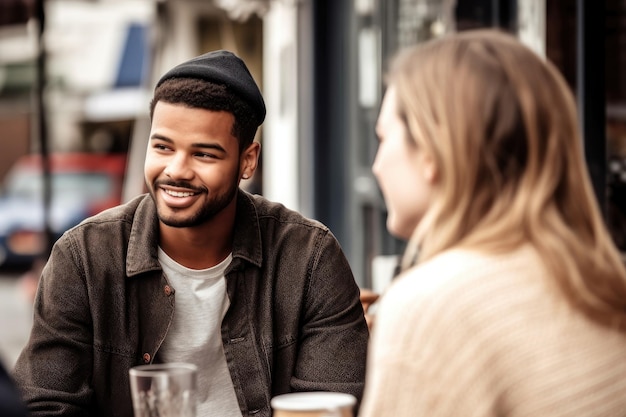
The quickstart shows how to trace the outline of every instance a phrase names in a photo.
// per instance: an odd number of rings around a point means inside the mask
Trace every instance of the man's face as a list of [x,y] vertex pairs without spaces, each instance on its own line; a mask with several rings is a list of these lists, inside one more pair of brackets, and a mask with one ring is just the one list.
[[183,105],[160,102],[155,106],[144,168],[146,183],[156,205],[159,220],[166,225],[174,227],[193,227],[209,221],[229,206],[234,208],[234,200],[242,174],[251,175],[245,157],[243,168],[240,159],[238,140],[232,134],[234,118],[229,112],[190,108]]

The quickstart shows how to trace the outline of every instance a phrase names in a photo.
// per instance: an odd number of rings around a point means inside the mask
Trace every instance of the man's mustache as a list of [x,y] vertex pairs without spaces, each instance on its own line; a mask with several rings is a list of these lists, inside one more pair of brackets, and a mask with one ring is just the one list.
[[197,187],[185,181],[176,181],[158,180],[154,182],[155,187],[166,186],[180,188],[185,188],[193,191],[197,193],[203,193],[209,191],[204,187]]

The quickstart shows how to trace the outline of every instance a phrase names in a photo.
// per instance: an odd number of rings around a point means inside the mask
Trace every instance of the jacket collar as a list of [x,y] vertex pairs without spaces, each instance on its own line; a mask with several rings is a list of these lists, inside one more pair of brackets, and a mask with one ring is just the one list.
[[243,190],[239,189],[237,197],[237,208],[233,244],[233,259],[240,258],[249,262],[258,267],[262,266],[262,241],[258,210],[253,196]]
[[[155,206],[152,198],[148,193],[139,198],[139,200],[132,223],[126,259],[126,276],[131,277],[149,271],[161,270],[158,255],[159,224]],[[252,196],[239,188],[237,196],[237,207],[233,245],[233,262],[232,266],[236,266],[240,261],[234,261],[238,258],[260,267],[262,263],[262,243],[258,212]]]

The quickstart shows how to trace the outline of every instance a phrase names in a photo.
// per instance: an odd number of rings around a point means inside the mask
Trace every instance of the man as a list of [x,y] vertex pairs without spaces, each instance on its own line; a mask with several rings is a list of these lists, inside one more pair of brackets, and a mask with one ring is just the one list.
[[152,124],[145,162],[145,179],[150,193],[84,221],[57,241],[42,276],[35,303],[35,315],[31,337],[16,365],[15,377],[33,416],[132,416],[128,372],[132,366],[156,362],[191,362],[199,366],[199,416],[271,416],[270,398],[285,392],[319,390],[348,392],[361,399],[368,332],[357,286],[338,242],[326,227],[259,196],[251,195],[239,189],[240,180],[250,178],[256,170],[261,145],[252,140],[266,113],[262,95],[242,60],[228,51],[216,51],[195,58],[170,70],[158,81],[151,105]]

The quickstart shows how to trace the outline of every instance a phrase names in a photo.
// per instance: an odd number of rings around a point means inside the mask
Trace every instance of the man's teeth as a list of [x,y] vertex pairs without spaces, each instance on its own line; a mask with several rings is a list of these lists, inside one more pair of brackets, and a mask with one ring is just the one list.
[[165,190],[165,192],[169,195],[176,197],[188,197],[194,195],[194,193],[190,192],[183,192],[177,191]]

